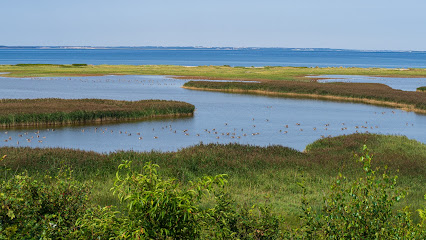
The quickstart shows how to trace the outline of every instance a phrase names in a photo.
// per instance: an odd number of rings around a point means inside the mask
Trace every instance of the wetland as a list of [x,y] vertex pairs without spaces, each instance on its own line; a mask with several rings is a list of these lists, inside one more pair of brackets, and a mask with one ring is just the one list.
[[[56,112],[59,106],[69,109],[90,109],[78,101],[99,102],[98,106],[128,104],[133,111],[137,102],[158,102],[154,109],[177,104],[192,113],[188,116],[171,116],[108,122],[74,122],[70,125],[5,126],[0,130],[1,175],[9,182],[18,171],[23,171],[41,182],[63,173],[64,169],[71,169],[75,186],[90,185],[90,200],[83,204],[91,204],[96,207],[88,212],[90,225],[102,222],[112,205],[124,215],[113,212],[107,226],[108,230],[118,224],[118,232],[124,228],[117,216],[127,217],[125,204],[110,192],[116,186],[119,166],[125,160],[131,160],[134,171],[141,173],[146,170],[146,163],[160,164],[159,175],[177,182],[185,189],[191,189],[193,182],[208,175],[226,174],[228,184],[220,191],[226,191],[232,200],[229,204],[249,212],[254,211],[255,216],[245,215],[256,223],[281,232],[273,233],[276,238],[289,238],[279,234],[305,226],[300,217],[304,212],[301,201],[309,201],[320,214],[321,202],[340,173],[354,181],[363,175],[362,164],[354,160],[354,154],[361,157],[365,143],[374,157],[372,167],[398,174],[397,190],[409,192],[404,200],[395,204],[395,209],[411,206],[405,213],[412,214],[415,225],[421,222],[421,217],[415,210],[424,207],[423,196],[426,190],[426,133],[426,115],[412,111],[424,109],[424,93],[410,89],[398,90],[384,84],[356,82],[360,75],[373,76],[405,76],[400,81],[414,77],[421,82],[425,74],[424,69],[399,70],[395,69],[285,68],[236,68],[211,66],[190,68],[175,66],[90,66],[80,65],[42,65],[0,66],[1,71],[8,72],[0,77],[2,103],[25,103],[32,110],[48,112],[46,105],[30,105],[40,102],[46,104],[51,101]],[[320,75],[341,74],[349,81],[353,75],[354,83],[320,83]],[[217,206],[218,194],[202,201],[199,210]],[[275,94],[280,92],[298,94],[315,94],[319,96],[290,96]],[[63,183],[59,184],[48,180],[54,194]],[[361,99],[378,100],[384,103],[363,104]],[[88,231],[90,236],[108,234],[104,229],[97,233]],[[275,221],[273,216],[279,216],[273,226],[258,221]],[[401,105],[388,105],[392,102],[411,105],[403,110]],[[417,234],[424,234],[424,226],[419,226]],[[201,234],[213,234],[216,230],[210,230]],[[253,226],[254,233],[258,233],[258,226]],[[149,175],[134,175],[133,179]],[[256,94],[246,90],[260,90]],[[176,192],[174,188],[164,192]],[[336,98],[322,97],[330,95]]]
[[[1,96],[9,99],[30,98],[52,98],[75,99],[87,98],[108,99],[123,101],[137,101],[151,99],[161,99],[188,102],[196,107],[193,117],[151,120],[147,121],[95,124],[71,126],[55,126],[55,131],[51,131],[52,127],[25,128],[19,127],[5,129],[0,135],[2,146],[16,146],[19,140],[19,146],[76,148],[83,150],[106,152],[121,150],[150,151],[152,150],[173,151],[200,143],[230,143],[251,144],[259,146],[280,145],[294,148],[303,151],[306,145],[320,138],[356,133],[372,133],[404,135],[422,142],[426,142],[422,129],[426,129],[426,116],[392,108],[346,102],[323,101],[319,100],[247,94],[233,94],[217,92],[195,91],[182,88],[189,80],[160,76],[119,76],[21,78],[0,78],[3,87],[0,91]],[[42,143],[25,141],[24,136],[31,137],[37,136],[45,137]],[[216,82],[207,82],[207,84],[241,84],[237,82]]]

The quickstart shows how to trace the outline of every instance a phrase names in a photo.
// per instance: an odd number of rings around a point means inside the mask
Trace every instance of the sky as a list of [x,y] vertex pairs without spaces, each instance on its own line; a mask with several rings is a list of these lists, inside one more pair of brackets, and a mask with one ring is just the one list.
[[302,48],[331,48],[381,50],[426,50],[426,0],[420,0],[261,0],[148,0],[74,0],[70,1],[52,0],[0,0],[0,45],[13,46],[193,46],[216,47],[279,47]]

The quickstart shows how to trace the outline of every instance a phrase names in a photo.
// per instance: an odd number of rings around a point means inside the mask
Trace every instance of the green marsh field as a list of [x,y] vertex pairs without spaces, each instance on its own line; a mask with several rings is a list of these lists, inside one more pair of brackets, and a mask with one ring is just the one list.
[[214,79],[255,80],[296,80],[311,81],[303,77],[310,75],[355,75],[378,76],[407,77],[426,77],[426,69],[399,69],[377,68],[335,68],[337,67],[323,68],[293,67],[240,67],[218,66],[204,66],[190,67],[171,65],[142,65],[138,66],[132,65],[89,65],[85,66],[42,64],[19,64],[17,65],[0,65],[0,72],[8,72],[3,76],[14,77],[40,77],[63,76],[85,76],[108,75],[167,75]]

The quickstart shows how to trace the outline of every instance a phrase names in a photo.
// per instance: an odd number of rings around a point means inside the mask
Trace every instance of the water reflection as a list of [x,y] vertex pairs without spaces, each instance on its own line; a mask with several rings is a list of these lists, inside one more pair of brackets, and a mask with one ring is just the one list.
[[202,142],[207,143],[215,142],[224,143],[234,142],[264,146],[277,144],[303,150],[306,145],[322,137],[333,136],[358,132],[368,132],[388,134],[401,134],[425,142],[426,116],[389,108],[361,104],[261,96],[255,95],[234,94],[188,90],[180,87],[188,80],[175,79],[161,76],[103,76],[99,77],[24,78],[0,78],[0,97],[7,98],[100,98],[123,100],[159,99],[186,101],[195,105],[197,110],[192,118],[159,119],[151,121],[115,123],[109,123],[102,125],[88,125],[55,127],[2,129],[0,133],[0,146],[62,147],[107,152],[121,150],[152,151],[150,150],[172,151]]

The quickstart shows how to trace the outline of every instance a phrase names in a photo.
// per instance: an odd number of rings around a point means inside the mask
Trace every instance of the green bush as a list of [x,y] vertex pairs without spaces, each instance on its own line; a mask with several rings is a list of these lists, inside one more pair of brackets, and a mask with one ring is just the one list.
[[[204,215],[202,210],[199,206],[200,202],[205,194],[213,189],[214,185],[222,186],[226,183],[223,175],[219,175],[215,177],[205,177],[196,182],[190,182],[189,188],[182,188],[175,179],[171,179],[165,180],[160,177],[157,172],[158,165],[149,163],[145,164],[143,169],[143,173],[137,173],[131,169],[131,162],[127,161],[120,165],[117,174],[117,178],[114,185],[114,194],[117,194],[121,202],[126,203],[125,214],[127,225],[122,227],[127,229],[126,235],[133,238],[164,239],[194,239],[199,237]],[[124,169],[124,173],[119,171]]]
[[397,212],[394,208],[395,204],[405,197],[405,193],[396,189],[397,183],[397,176],[391,177],[384,171],[378,174],[379,169],[373,170],[371,166],[372,155],[371,157],[366,146],[363,147],[364,155],[359,158],[359,161],[363,163],[364,176],[352,181],[350,181],[342,175],[338,176],[335,182],[331,187],[331,192],[328,196],[324,198],[324,205],[322,211],[315,213],[304,197],[303,199],[304,225],[301,232],[304,237],[319,239],[420,239],[425,236],[425,232],[422,229],[415,226],[412,222],[410,212],[407,207]]
[[[426,224],[426,207],[425,205],[424,209],[419,209],[417,210],[419,214],[422,221],[421,220],[420,227],[424,227],[424,224]],[[424,198],[426,201],[426,195],[425,193]]]
[[61,171],[55,178],[47,176],[42,180],[38,181],[27,175],[26,172],[14,176],[7,180],[2,181],[0,187],[0,239],[26,239],[45,238],[56,239],[65,237],[75,227],[75,223],[78,218],[82,217],[88,206],[89,187],[76,181],[71,176],[71,170]]
[[85,214],[80,218],[76,222],[76,227],[70,232],[69,237],[72,239],[108,239],[125,238],[128,236],[126,227],[128,223],[127,218],[123,218],[120,212],[116,210],[112,206],[102,207],[97,206],[92,208],[87,209]]
[[215,196],[216,204],[213,208],[208,210],[206,215],[207,223],[207,235],[203,238],[210,239],[277,239],[281,237],[280,224],[280,218],[273,213],[267,204],[261,205],[254,205],[250,207],[246,206],[240,206],[236,205],[234,200],[230,197],[229,193],[221,192]]

